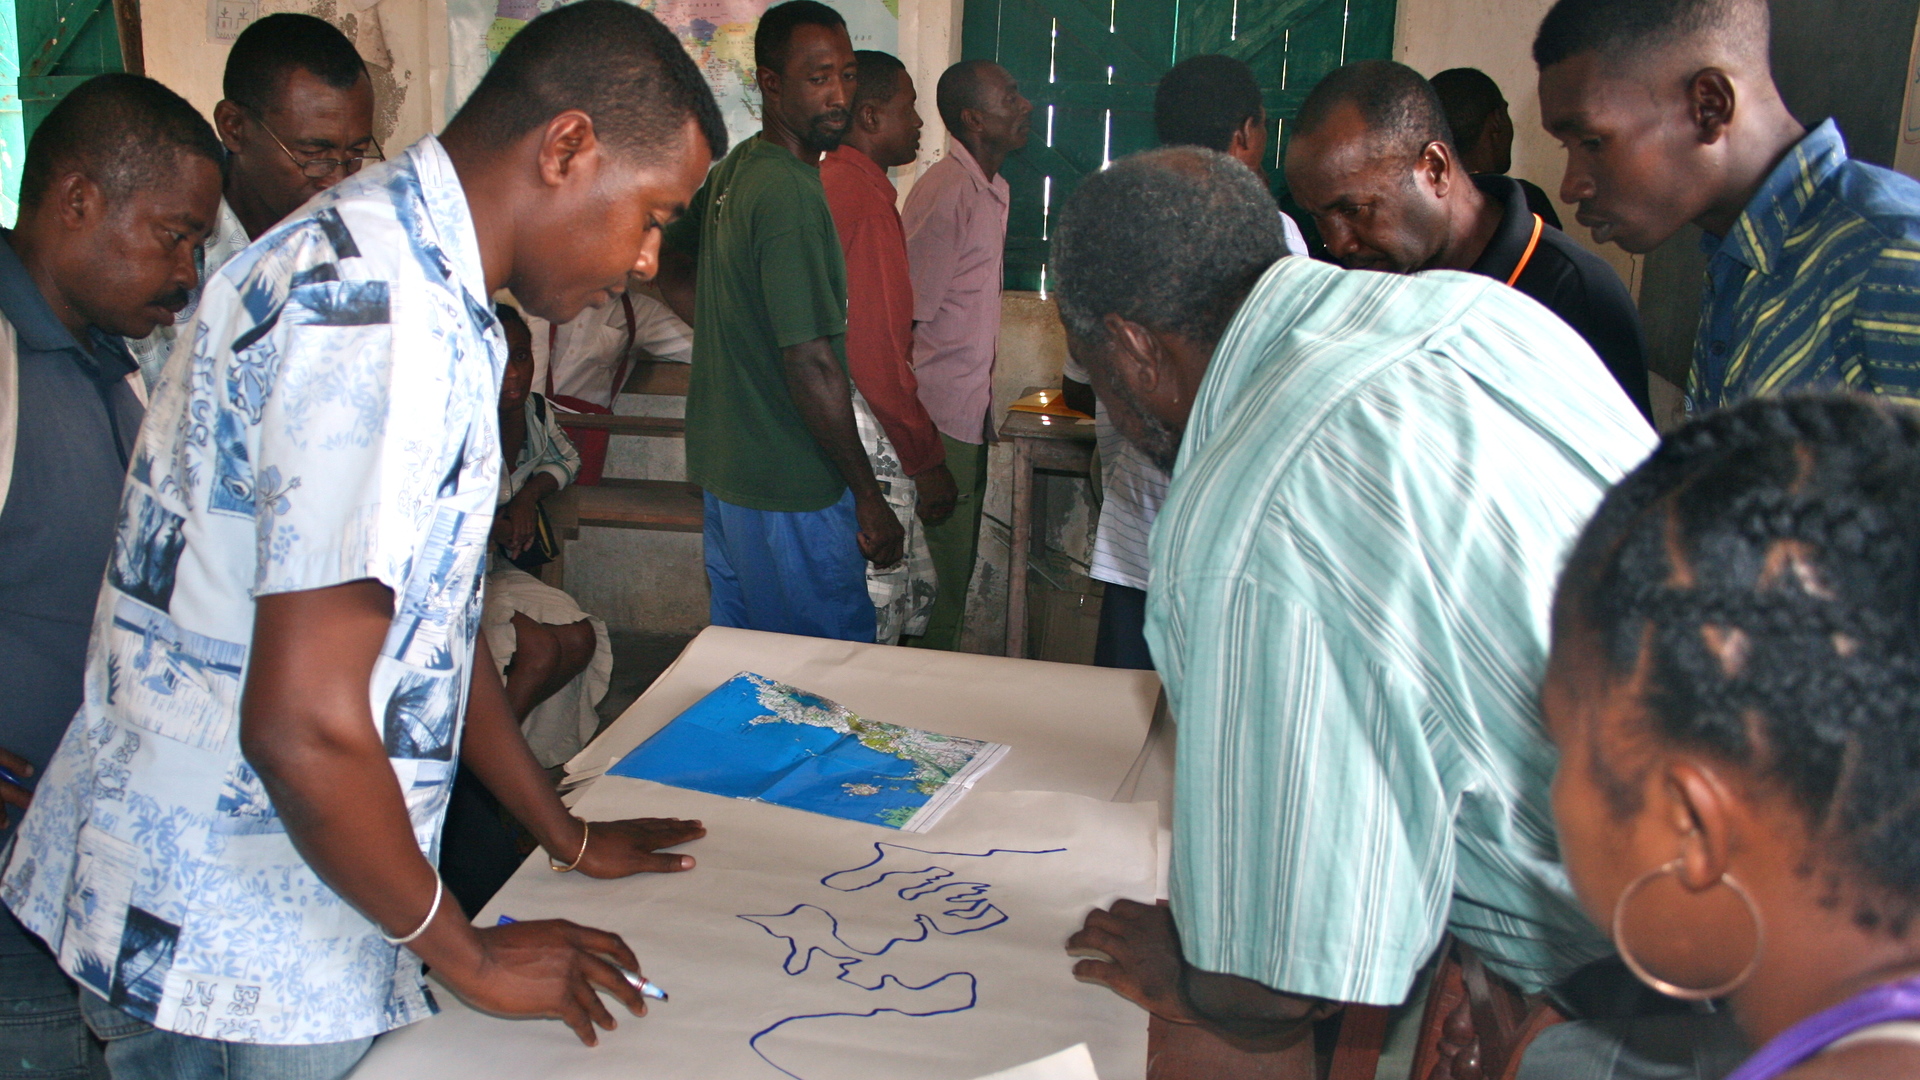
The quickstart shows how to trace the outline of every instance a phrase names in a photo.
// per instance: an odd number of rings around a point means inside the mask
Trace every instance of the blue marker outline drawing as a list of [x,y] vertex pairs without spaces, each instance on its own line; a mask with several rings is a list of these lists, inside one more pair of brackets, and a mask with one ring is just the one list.
[[[894,876],[910,879],[894,894],[906,902],[961,886],[962,890],[944,898],[951,906],[940,914],[963,921],[990,920],[956,930],[945,930],[924,913],[915,914],[918,936],[892,938],[873,951],[861,949],[842,938],[839,917],[815,904],[800,903],[781,914],[741,914],[736,917],[759,927],[770,936],[787,941],[790,950],[781,967],[787,976],[798,976],[810,969],[815,952],[839,965],[835,980],[868,992],[880,992],[891,985],[907,991],[927,991],[956,978],[967,981],[967,1002],[960,1006],[916,1012],[893,1007],[878,1007],[862,1012],[835,1011],[786,1017],[749,1037],[749,1047],[770,1066],[793,1080],[806,1079],[774,1062],[760,1047],[760,1041],[789,1024],[805,1020],[835,1018],[870,1018],[889,1013],[908,1017],[923,1018],[969,1011],[978,1004],[978,979],[972,972],[952,971],[917,987],[885,973],[872,986],[862,983],[853,970],[868,960],[887,954],[895,945],[925,942],[934,934],[952,937],[989,930],[1007,921],[1009,917],[985,896],[992,884],[958,880],[955,871],[933,864],[917,870],[890,870],[861,886],[840,887],[833,880],[872,868],[886,859],[890,850],[932,856],[986,858],[1002,854],[1037,855],[1064,853],[1066,848],[1034,850],[992,848],[985,852],[936,851],[881,841],[873,843],[874,857],[862,865],[828,873],[819,884],[850,895],[878,887]],[[810,944],[803,954],[798,939],[777,932],[761,919],[784,919],[810,908],[826,916],[831,926],[830,937],[852,955],[840,955]]]

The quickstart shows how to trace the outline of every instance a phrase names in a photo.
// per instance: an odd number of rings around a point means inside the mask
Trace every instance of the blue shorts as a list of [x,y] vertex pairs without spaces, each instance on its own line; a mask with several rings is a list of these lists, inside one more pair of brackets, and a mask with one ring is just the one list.
[[814,512],[757,511],[722,501],[710,493],[705,495],[704,545],[705,563],[711,589],[710,621],[715,625],[871,643],[876,639],[876,613],[866,583],[866,561],[858,545],[858,527],[850,489],[833,505]]

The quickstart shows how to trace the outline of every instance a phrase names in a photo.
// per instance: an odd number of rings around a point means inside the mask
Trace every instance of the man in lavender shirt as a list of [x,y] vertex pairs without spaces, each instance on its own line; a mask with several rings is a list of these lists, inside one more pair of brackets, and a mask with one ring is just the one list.
[[958,494],[953,514],[944,523],[925,530],[940,585],[925,636],[904,643],[951,650],[958,646],[975,555],[986,479],[986,444],[991,436],[991,384],[1000,322],[1003,257],[1009,205],[1009,183],[998,174],[1005,157],[1027,145],[1032,107],[1004,67],[976,59],[955,64],[942,75],[937,86],[937,108],[954,141],[949,154],[929,168],[912,188],[902,214],[915,297],[914,364],[919,396],[940,434]]

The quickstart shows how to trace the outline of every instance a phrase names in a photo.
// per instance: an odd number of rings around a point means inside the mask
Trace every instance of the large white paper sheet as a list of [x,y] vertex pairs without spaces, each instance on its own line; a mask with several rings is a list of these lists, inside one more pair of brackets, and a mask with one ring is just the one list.
[[555,1021],[504,1021],[470,1011],[441,988],[442,1015],[381,1039],[355,1075],[360,1080],[447,1076],[465,1080],[642,1077],[658,1080],[964,1080],[1031,1061],[1083,1041],[1106,1080],[1142,1078],[1146,1064],[1146,1023],[1137,1008],[1101,988],[1076,983],[1062,943],[1094,905],[1148,895],[1156,884],[1158,811],[1153,803],[1121,804],[1052,792],[974,792],[929,833],[916,835],[608,775],[588,788],[577,809],[588,820],[646,814],[701,818],[711,835],[686,849],[701,861],[692,873],[601,882],[525,865],[479,919],[564,917],[621,933],[640,956],[646,975],[672,995],[643,1018],[628,1017],[591,1050]]
[[1079,1044],[1043,1059],[992,1074],[978,1080],[1100,1080],[1091,1057],[1085,1044]]
[[955,736],[1008,744],[1010,754],[976,785],[975,792],[1049,790],[1111,800],[1136,771],[1161,691],[1155,673],[846,642],[709,626],[628,711],[567,765],[570,784],[592,779],[694,703],[742,670],[750,670],[832,699],[869,718]]

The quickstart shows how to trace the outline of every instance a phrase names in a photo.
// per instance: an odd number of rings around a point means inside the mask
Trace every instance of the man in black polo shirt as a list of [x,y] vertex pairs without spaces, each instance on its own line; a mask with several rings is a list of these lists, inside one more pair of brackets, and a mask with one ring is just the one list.
[[1295,120],[1285,165],[1292,196],[1314,217],[1331,256],[1347,267],[1401,273],[1443,269],[1462,270],[1496,278],[1534,298],[1569,324],[1593,348],[1640,412],[1650,418],[1644,339],[1635,305],[1623,282],[1607,263],[1531,212],[1518,182],[1503,176],[1470,177],[1462,167],[1437,96],[1427,81],[1409,67],[1389,61],[1363,61],[1334,70],[1308,95]]
[[[74,90],[37,128],[24,159],[18,224],[0,238],[0,658],[0,764],[21,783],[0,776],[0,850],[81,701],[83,666],[96,603],[116,531],[123,479],[144,412],[135,383],[138,369],[123,338],[145,336],[184,306],[197,280],[194,253],[213,225],[220,204],[221,148],[210,126],[186,101],[151,79],[119,74],[99,76]],[[38,941],[0,908],[0,1070],[10,1077],[66,1078],[99,1074],[99,1054],[81,1020],[76,990]]]
[[[1514,129],[1507,102],[1494,80],[1478,68],[1462,67],[1440,71],[1429,80],[1442,104],[1453,146],[1457,149],[1461,164],[1470,175],[1507,175],[1511,169]],[[1545,223],[1556,228],[1563,227],[1551,198],[1537,185],[1525,179],[1516,177],[1530,211],[1541,215]]]

